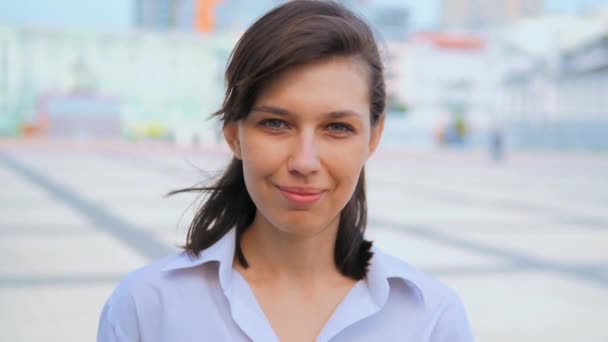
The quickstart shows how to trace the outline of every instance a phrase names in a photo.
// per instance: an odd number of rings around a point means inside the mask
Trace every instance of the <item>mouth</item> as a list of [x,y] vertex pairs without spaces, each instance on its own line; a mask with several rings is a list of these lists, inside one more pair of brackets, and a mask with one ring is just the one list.
[[325,192],[325,190],[317,188],[291,187],[285,187],[277,186],[282,195],[288,200],[296,204],[311,204],[316,202],[321,199],[321,198]]

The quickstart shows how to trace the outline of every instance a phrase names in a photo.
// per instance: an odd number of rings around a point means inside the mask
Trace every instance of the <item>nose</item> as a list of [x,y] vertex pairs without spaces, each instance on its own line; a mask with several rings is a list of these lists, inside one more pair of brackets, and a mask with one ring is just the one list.
[[289,160],[287,166],[290,173],[306,176],[319,170],[321,165],[317,143],[315,140],[314,134],[308,134],[303,132],[294,142]]

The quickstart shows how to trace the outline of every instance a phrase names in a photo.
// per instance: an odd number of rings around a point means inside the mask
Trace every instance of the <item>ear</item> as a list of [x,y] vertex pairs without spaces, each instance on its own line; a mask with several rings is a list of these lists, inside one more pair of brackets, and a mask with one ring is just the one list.
[[237,122],[231,122],[224,125],[223,132],[226,141],[228,145],[237,159],[242,159],[241,153],[241,149],[239,137],[239,128]]
[[373,154],[379,145],[384,128],[386,113],[383,113],[378,119],[378,121],[371,128],[370,140],[368,150],[368,158]]

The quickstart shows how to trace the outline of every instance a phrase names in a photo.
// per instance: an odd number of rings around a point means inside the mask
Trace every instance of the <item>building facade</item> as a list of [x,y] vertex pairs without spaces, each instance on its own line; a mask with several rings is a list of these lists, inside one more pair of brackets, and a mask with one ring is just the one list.
[[219,0],[133,0],[134,12],[134,26],[138,28],[151,30],[162,31],[172,30],[185,31],[212,32],[216,27],[216,15],[217,7],[225,1]]
[[503,89],[497,110],[512,133],[511,142],[517,145],[557,148],[608,149],[608,137],[605,133],[608,129],[608,30],[604,24],[608,18],[608,9],[583,16],[548,16],[520,23],[509,28],[504,35],[503,47],[504,55]]
[[[220,107],[223,91],[223,70],[235,37],[219,36],[205,36],[183,33],[157,33],[151,32],[107,33],[0,27],[0,134],[19,134],[29,127],[35,132],[45,118],[66,115],[83,117],[94,115],[120,118],[122,134],[139,137],[155,130],[157,135],[170,135],[176,138],[188,140],[196,133],[213,128],[214,123],[206,118]],[[198,140],[206,140],[210,135],[198,136]],[[117,132],[114,128],[106,130]]]
[[441,21],[443,26],[447,28],[459,28],[476,29],[500,26],[521,18],[539,15],[543,8],[543,0],[442,0],[441,5]]

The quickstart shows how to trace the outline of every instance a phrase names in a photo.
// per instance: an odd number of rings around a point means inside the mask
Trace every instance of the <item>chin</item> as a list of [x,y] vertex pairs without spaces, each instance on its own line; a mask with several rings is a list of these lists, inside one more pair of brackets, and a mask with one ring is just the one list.
[[315,218],[308,212],[291,212],[287,215],[291,216],[287,219],[281,220],[277,220],[277,224],[273,226],[285,233],[303,237],[311,237],[319,234],[331,227],[334,220],[327,221],[325,220],[319,220]]

